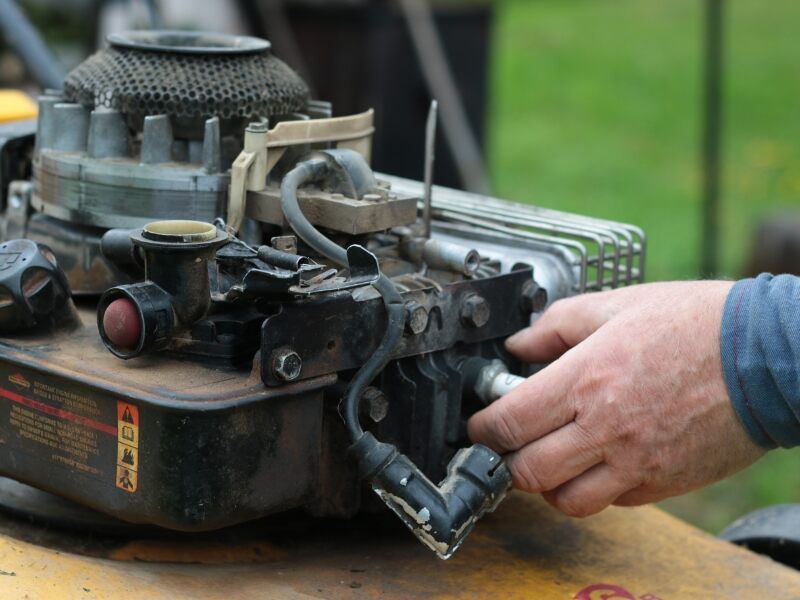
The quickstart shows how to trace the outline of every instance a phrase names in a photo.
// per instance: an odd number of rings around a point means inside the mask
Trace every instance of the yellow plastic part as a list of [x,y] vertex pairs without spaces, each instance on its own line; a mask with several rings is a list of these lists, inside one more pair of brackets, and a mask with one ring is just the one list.
[[703,533],[655,508],[611,509],[583,521],[564,517],[535,497],[514,493],[497,511],[480,522],[461,550],[447,562],[439,561],[386,513],[386,519],[364,518],[349,522],[322,522],[241,541],[223,535],[210,541],[142,539],[101,546],[93,555],[77,535],[39,527],[0,514],[0,599],[5,600],[176,600],[351,599],[355,598],[408,599],[599,600],[640,600],[745,599],[796,600],[800,595],[800,573]]
[[272,130],[255,130],[248,128],[245,133],[244,148],[232,165],[231,185],[227,218],[227,227],[233,231],[238,231],[245,216],[246,210],[247,191],[260,191],[265,188],[267,176],[290,146],[331,142],[339,149],[352,149],[362,154],[369,162],[371,158],[372,136],[374,132],[374,110],[370,109],[364,113],[348,116],[297,121],[286,121],[278,123]]
[[26,94],[16,90],[0,90],[0,123],[21,120],[32,119],[37,116],[37,107],[34,101],[29,98]]

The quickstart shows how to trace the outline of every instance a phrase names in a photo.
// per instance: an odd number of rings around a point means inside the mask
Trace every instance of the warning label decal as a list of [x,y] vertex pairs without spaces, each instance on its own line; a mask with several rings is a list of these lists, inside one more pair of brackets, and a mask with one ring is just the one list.
[[11,442],[12,448],[30,455],[83,474],[108,481],[109,464],[108,459],[109,443],[117,434],[117,427],[105,421],[108,417],[94,399],[82,394],[39,381],[20,372],[13,372],[4,378],[8,383],[4,386],[0,385],[0,398],[9,401],[2,405],[2,414],[7,415],[7,426],[17,442]]
[[[9,390],[0,388],[0,396],[17,403],[34,409],[43,413],[49,414],[57,418],[67,420],[112,435],[116,435],[116,428],[110,425],[105,424],[83,416],[22,396]],[[34,388],[34,394],[45,396],[48,399],[53,399],[55,395],[45,391],[47,389],[55,389],[50,386],[41,386],[37,383]]]
[[130,493],[138,489],[139,456],[139,410],[135,405],[99,395],[81,386],[66,382],[62,386],[52,380],[40,381],[36,373],[0,368],[0,444],[6,444],[10,451],[18,453],[14,463],[25,469],[38,468],[35,461],[42,461],[98,480]]
[[121,489],[133,493],[138,489],[138,474],[139,419],[138,409],[135,405],[118,400],[117,405],[117,435],[118,439],[117,452],[116,486]]
[[120,465],[129,467],[134,470],[138,470],[138,449],[119,443],[118,447],[117,464]]

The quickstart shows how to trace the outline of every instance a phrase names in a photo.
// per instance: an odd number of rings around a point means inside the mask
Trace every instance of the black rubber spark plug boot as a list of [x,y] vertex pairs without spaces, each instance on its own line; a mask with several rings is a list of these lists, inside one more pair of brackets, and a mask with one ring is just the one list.
[[452,556],[480,518],[495,509],[505,496],[512,483],[511,473],[498,454],[479,444],[459,450],[448,465],[447,475],[437,486],[424,475],[418,467],[392,445],[380,442],[369,433],[364,433],[349,451],[358,458],[361,476],[370,482],[373,489],[385,504],[395,512],[418,539],[444,560]]

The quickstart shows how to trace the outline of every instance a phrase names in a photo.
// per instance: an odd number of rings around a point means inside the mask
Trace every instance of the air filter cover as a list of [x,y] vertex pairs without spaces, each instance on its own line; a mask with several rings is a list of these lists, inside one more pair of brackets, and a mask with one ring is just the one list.
[[110,46],[94,54],[67,75],[64,86],[64,95],[67,100],[89,107],[106,107],[134,116],[165,114],[181,119],[197,120],[217,116],[223,119],[247,119],[257,116],[268,117],[301,111],[309,99],[309,89],[303,80],[284,63],[271,55],[269,42],[257,38],[210,33],[171,31],[132,31],[108,36]]

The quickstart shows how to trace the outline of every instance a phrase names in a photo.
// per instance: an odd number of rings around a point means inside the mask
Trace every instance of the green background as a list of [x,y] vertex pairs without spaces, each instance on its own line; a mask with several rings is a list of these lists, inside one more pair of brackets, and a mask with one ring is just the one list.
[[[700,219],[700,176],[699,147],[701,130],[703,2],[696,0],[504,0],[496,3],[489,155],[493,191],[498,196],[548,207],[636,223],[648,235],[648,281],[699,277]],[[731,0],[727,1],[721,254],[721,277],[740,278],[752,247],[753,230],[760,217],[800,205],[800,3],[795,0]],[[737,476],[693,494],[664,502],[663,507],[714,533],[745,512],[769,504],[800,501],[800,451],[775,451]]]

